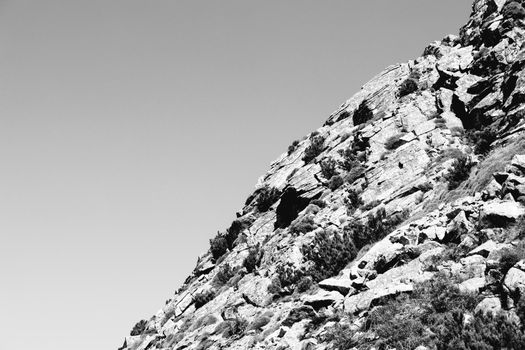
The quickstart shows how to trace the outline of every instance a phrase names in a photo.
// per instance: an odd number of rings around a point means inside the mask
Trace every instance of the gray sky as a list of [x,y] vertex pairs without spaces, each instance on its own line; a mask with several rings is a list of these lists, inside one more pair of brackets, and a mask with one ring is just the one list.
[[265,1],[131,0],[0,0],[0,325],[3,348],[54,350],[117,349],[135,322],[156,312],[180,285],[193,268],[197,257],[207,249],[209,238],[228,225],[270,163],[295,139],[322,125],[327,116],[385,66],[419,56],[428,42],[458,31],[469,15],[471,0]]

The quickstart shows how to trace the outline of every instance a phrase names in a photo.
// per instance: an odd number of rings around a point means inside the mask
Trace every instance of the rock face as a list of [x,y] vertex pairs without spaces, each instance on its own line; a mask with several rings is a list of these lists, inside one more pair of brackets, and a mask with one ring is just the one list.
[[[121,349],[332,349],[337,339],[327,336],[340,325],[355,337],[347,340],[356,350],[368,346],[379,337],[368,326],[370,313],[396,298],[402,301],[419,292],[419,288],[443,275],[461,292],[481,295],[471,314],[463,316],[465,325],[475,319],[475,312],[491,313],[504,312],[510,313],[525,293],[524,237],[525,189],[525,10],[520,2],[500,0],[476,0],[469,20],[457,36],[451,35],[428,46],[420,58],[386,68],[332,114],[322,127],[292,144],[257,182],[256,188],[229,228],[219,233],[184,284],[156,315],[136,325]],[[414,349],[434,348],[431,343],[412,344]]]

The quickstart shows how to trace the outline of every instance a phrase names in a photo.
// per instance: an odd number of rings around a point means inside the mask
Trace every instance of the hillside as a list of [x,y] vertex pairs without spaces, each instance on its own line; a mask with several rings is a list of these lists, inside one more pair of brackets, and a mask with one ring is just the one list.
[[210,250],[201,256],[193,272],[173,297],[151,319],[138,322],[120,349],[417,349],[525,349],[525,268],[525,70],[525,10],[520,1],[475,0],[469,21],[460,31],[426,47],[418,59],[388,67],[336,110],[319,129],[290,145],[289,149],[271,164],[229,228],[210,241]]

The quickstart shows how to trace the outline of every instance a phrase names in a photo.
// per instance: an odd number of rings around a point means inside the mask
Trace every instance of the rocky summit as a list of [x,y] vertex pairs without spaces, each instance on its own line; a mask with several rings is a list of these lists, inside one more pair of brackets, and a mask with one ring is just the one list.
[[429,44],[418,59],[388,67],[330,115],[324,125],[301,140],[294,141],[261,178],[230,227],[210,241],[210,250],[199,257],[196,267],[176,293],[151,319],[138,321],[120,349],[399,349],[525,349],[525,1],[475,0],[468,23],[458,33]]

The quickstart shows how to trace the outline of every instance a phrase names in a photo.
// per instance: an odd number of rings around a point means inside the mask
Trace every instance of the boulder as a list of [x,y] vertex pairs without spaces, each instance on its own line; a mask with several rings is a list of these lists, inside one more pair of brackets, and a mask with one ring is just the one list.
[[454,218],[447,226],[446,230],[445,241],[452,241],[456,240],[463,235],[468,233],[473,230],[473,224],[469,222],[466,216],[464,211],[460,211]]
[[347,278],[329,278],[319,282],[319,286],[324,289],[328,291],[335,291],[339,292],[343,295],[346,295],[355,290],[352,286],[352,280],[351,280]]
[[481,312],[481,313],[485,314],[490,313],[494,314],[502,310],[501,300],[497,297],[488,297],[490,298],[486,298],[477,305],[475,309],[475,313]]
[[502,244],[497,243],[491,240],[489,240],[473,250],[468,253],[469,256],[474,255],[480,255],[485,258],[493,251],[497,249],[501,248]]
[[512,267],[507,273],[504,279],[504,285],[509,291],[513,296],[525,296],[525,271],[515,267]]
[[514,222],[521,216],[525,214],[525,210],[522,205],[516,202],[510,201],[503,201],[499,202],[490,202],[484,204],[482,209],[481,216],[482,223],[488,226],[497,227],[501,227],[506,225],[509,223]]
[[525,172],[525,155],[516,155],[512,158],[511,165],[519,169],[523,172]]
[[467,280],[460,283],[459,287],[462,292],[469,293],[477,293],[485,286],[486,282],[485,277],[476,277]]
[[313,295],[305,295],[301,298],[305,305],[311,306],[317,310],[323,307],[326,307],[338,301],[342,301],[344,297],[341,293],[334,291],[324,291],[322,290]]

